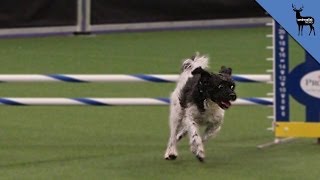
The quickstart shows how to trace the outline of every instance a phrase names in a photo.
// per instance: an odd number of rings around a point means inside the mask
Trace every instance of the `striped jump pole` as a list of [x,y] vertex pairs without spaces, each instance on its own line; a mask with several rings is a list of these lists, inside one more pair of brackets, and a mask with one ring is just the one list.
[[[4,97],[0,99],[0,105],[24,106],[47,106],[76,105],[102,106],[116,106],[137,105],[166,105],[170,104],[169,98],[33,98],[27,97],[29,98],[10,98]],[[256,105],[273,106],[273,98],[265,98],[257,97],[255,98],[239,98],[231,104],[235,105]]]
[[[165,83],[176,82],[180,76],[176,74],[135,74],[131,75],[121,74],[93,74],[89,75],[77,74],[51,74],[47,75],[43,74],[7,74],[5,75],[0,75],[0,82],[4,83],[17,82],[59,82],[80,83],[103,82],[146,82]],[[265,83],[272,82],[272,77],[268,74],[238,74],[232,76],[234,80],[238,82],[257,83],[257,82],[261,83]]]

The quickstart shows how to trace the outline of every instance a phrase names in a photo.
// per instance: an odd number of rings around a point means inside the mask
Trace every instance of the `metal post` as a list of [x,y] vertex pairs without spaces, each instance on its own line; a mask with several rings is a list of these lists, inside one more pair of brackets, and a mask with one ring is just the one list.
[[75,34],[90,34],[91,30],[90,19],[91,21],[91,0],[77,0],[77,32],[76,30]]

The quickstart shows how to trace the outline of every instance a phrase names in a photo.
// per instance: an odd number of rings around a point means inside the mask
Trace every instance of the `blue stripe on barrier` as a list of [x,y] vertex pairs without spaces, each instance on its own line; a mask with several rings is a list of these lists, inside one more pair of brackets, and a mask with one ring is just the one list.
[[53,74],[51,75],[47,75],[47,76],[61,81],[70,82],[79,82],[77,83],[88,82],[86,81],[81,80],[66,76],[58,74]]
[[[252,102],[256,104],[265,105],[272,105],[274,104],[270,101],[258,98],[241,98],[241,99]],[[168,98],[154,98],[156,99],[164,102],[170,104],[170,99]]]
[[257,104],[264,105],[273,105],[273,102],[266,100],[258,98],[243,98],[241,99],[246,100]]
[[257,81],[250,79],[238,76],[232,76],[232,78],[234,81],[241,82],[260,82],[258,81]]
[[3,98],[0,98],[0,102],[1,104],[10,105],[16,105],[14,106],[19,105],[23,105],[21,106],[25,105],[27,105],[19,102],[18,102]]
[[152,82],[173,82],[175,81],[171,81],[164,79],[163,79],[156,77],[148,75],[141,74],[137,74],[135,75],[129,75],[143,80],[144,80]]
[[164,102],[170,104],[170,99],[168,98],[154,98],[156,99]]
[[101,102],[86,98],[72,98],[72,99],[85,104],[97,106],[112,106],[109,104],[103,103]]

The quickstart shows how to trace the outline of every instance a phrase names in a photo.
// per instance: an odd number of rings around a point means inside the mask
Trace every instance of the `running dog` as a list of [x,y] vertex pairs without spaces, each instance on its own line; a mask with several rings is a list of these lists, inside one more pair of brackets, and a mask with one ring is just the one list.
[[[237,96],[234,90],[235,88],[235,84],[231,77],[232,69],[222,66],[219,73],[211,73],[206,70],[208,67],[208,57],[197,53],[196,55],[184,61],[182,65],[182,70],[175,89],[171,95],[169,123],[170,129],[170,135],[166,151],[164,157],[167,160],[174,160],[178,157],[177,146],[177,142],[188,133],[191,152],[196,156],[199,161],[204,161],[205,155],[204,147],[203,143],[212,137],[213,137],[220,131],[224,116],[224,111],[231,106],[231,102],[236,100]],[[205,131],[201,137],[198,127],[202,125],[206,126]]]

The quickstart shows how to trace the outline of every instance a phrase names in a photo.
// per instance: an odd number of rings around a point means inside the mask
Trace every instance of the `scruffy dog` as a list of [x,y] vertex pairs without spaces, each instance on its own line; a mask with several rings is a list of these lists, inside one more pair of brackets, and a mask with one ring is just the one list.
[[[204,147],[203,142],[216,135],[219,131],[223,122],[224,116],[224,110],[228,109],[231,105],[230,101],[235,101],[237,97],[235,91],[234,93],[235,84],[231,77],[232,69],[222,66],[218,74],[210,73],[204,69],[208,68],[208,57],[197,54],[196,55],[184,61],[182,65],[182,70],[175,89],[171,95],[170,114],[169,120],[170,130],[170,136],[164,158],[168,160],[172,160],[176,159],[178,155],[177,148],[177,142],[188,133],[189,138],[190,148],[199,161],[203,161],[205,157]],[[199,132],[199,125],[205,125],[206,127],[202,137]]]

